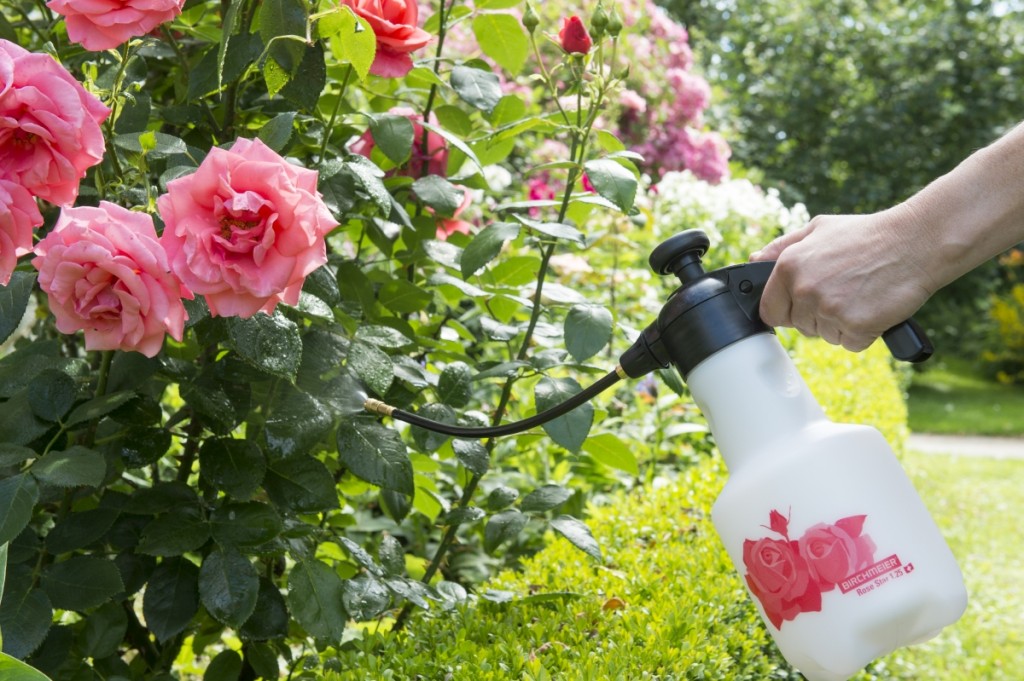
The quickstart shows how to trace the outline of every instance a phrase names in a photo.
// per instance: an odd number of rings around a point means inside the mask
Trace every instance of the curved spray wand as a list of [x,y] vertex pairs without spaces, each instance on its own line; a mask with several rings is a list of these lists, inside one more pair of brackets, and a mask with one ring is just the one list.
[[[710,244],[708,237],[701,230],[686,230],[666,240],[651,253],[648,263],[660,275],[675,274],[682,284],[669,298],[658,317],[622,355],[615,369],[567,400],[524,420],[488,427],[465,427],[439,422],[392,406],[372,398],[364,402],[364,410],[389,417],[432,431],[456,437],[481,439],[516,434],[546,423],[575,409],[625,378],[639,378],[654,370],[676,364],[684,376],[701,360],[736,339],[745,337],[751,333],[772,331],[760,319],[758,309],[763,291],[775,263],[771,261],[738,264],[710,272],[704,271],[701,261]],[[914,320],[909,319],[885,331],[882,337],[893,356],[903,361],[922,362],[931,356],[933,348],[925,333]],[[697,326],[676,323],[683,315],[718,295],[732,295],[727,308],[740,312],[713,315],[710,323]]]

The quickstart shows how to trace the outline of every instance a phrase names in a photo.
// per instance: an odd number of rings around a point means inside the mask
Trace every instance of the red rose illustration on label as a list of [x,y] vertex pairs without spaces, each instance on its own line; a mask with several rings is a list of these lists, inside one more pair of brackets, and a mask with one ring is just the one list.
[[783,622],[795,619],[801,612],[817,612],[822,610],[822,594],[833,590],[838,586],[843,595],[855,590],[859,596],[874,589],[860,587],[902,566],[908,574],[911,566],[903,566],[898,557],[893,555],[876,562],[875,553],[877,547],[869,535],[863,532],[866,515],[847,516],[831,524],[819,523],[808,528],[799,539],[794,540],[789,537],[789,518],[772,509],[766,528],[782,538],[745,539],[743,547],[743,561],[747,571],[744,577],[752,593],[760,602],[767,618],[777,629],[781,629]]

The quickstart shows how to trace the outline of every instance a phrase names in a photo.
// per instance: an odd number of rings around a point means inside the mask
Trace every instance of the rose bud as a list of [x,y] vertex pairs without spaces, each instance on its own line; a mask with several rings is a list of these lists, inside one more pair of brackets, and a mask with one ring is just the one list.
[[587,54],[590,50],[592,46],[592,40],[588,32],[581,19],[577,15],[573,15],[563,20],[563,26],[559,33],[560,45],[565,52],[572,54]]

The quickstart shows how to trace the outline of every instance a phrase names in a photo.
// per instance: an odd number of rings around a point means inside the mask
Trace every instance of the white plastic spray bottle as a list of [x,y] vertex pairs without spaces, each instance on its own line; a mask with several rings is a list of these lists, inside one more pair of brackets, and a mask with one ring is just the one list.
[[[757,316],[760,297],[774,263],[747,263],[705,273],[699,260],[710,244],[704,232],[690,229],[661,244],[651,255],[651,266],[661,274],[675,273],[682,282],[658,317],[619,361],[624,372],[633,378],[674,363],[682,375],[709,424],[730,476],[711,513],[715,527],[784,657],[812,681],[843,681],[877,658],[903,646],[927,640],[962,616],[968,598],[957,562],[883,436],[875,428],[834,423],[826,417],[772,331]],[[919,362],[932,352],[921,330],[910,320],[886,332],[884,339],[896,358]]]

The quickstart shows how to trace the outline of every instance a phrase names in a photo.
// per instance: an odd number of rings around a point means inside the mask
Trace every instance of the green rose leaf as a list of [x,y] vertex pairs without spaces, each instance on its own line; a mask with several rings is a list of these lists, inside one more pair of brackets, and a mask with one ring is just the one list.
[[581,246],[585,245],[585,237],[582,232],[567,224],[556,222],[543,222],[531,219],[521,215],[517,214],[512,217],[518,221],[536,232],[554,239],[563,239],[574,243]]
[[460,267],[463,278],[467,279],[473,275],[494,259],[501,251],[506,241],[517,238],[521,227],[516,223],[499,222],[489,225],[475,235],[463,252],[460,262]]
[[147,584],[143,602],[143,614],[149,630],[156,636],[159,641],[164,642],[183,631],[198,611],[199,607],[198,579],[200,570],[188,560],[181,558],[170,558],[160,563],[153,573]]
[[635,455],[625,443],[617,436],[611,433],[602,433],[589,437],[583,444],[582,449],[600,463],[633,475],[639,475],[639,466]]
[[247,319],[233,318],[228,322],[229,336],[232,347],[241,357],[257,368],[270,374],[290,379],[294,379],[301,361],[302,344],[298,326],[279,311],[275,311],[274,315],[256,314]]
[[268,579],[261,577],[259,581],[259,587],[255,607],[252,614],[240,630],[241,635],[248,640],[264,641],[284,637],[288,634],[289,615],[286,603],[277,586]]
[[439,378],[436,392],[439,399],[444,403],[457,409],[467,405],[472,395],[472,370],[465,362],[454,362],[445,367]]
[[158,556],[176,556],[200,548],[210,537],[211,530],[198,508],[190,506],[175,507],[156,517],[144,529],[136,551],[143,554]]
[[[307,16],[305,3],[300,0],[265,0],[261,3],[258,19],[258,30],[263,43],[268,46],[270,57],[289,75],[297,70],[303,56],[304,38],[306,31]],[[281,39],[285,36],[295,36],[301,40]]]
[[487,450],[482,443],[476,440],[453,439],[452,446],[457,458],[467,470],[476,475],[483,475],[488,471],[490,463],[490,457]]
[[19,326],[24,316],[36,279],[36,273],[14,271],[11,275],[10,280],[6,286],[0,287],[0,343],[6,341]]
[[254,502],[232,503],[225,504],[211,513],[210,520],[211,533],[215,541],[222,546],[253,547],[267,543],[279,535],[284,527],[280,514],[269,504]]
[[350,8],[342,6],[334,13],[322,17],[318,25],[321,37],[329,39],[332,52],[338,61],[351,64],[360,80],[365,80],[376,54],[376,37],[369,23],[354,14]]
[[36,669],[5,653],[0,653],[0,677],[6,681],[49,681],[49,678],[44,674]]
[[407,117],[393,114],[381,114],[370,118],[370,130],[375,144],[396,166],[402,164],[410,157],[414,138],[414,125]]
[[412,340],[396,329],[387,326],[373,325],[362,325],[355,331],[355,340],[373,345],[384,350],[399,350],[414,344]]
[[339,642],[345,630],[347,615],[344,609],[344,584],[338,574],[327,565],[315,559],[306,559],[295,565],[289,572],[287,601],[294,619],[312,636],[332,642]]
[[600,196],[610,201],[624,212],[629,212],[633,205],[638,187],[638,182],[634,173],[615,160],[607,159],[598,159],[585,162],[584,166],[588,177],[591,183]]
[[240,500],[249,499],[254,495],[264,478],[267,468],[266,458],[256,443],[246,440],[230,438],[211,438],[204,441],[199,452],[200,475],[208,484]]
[[94,487],[101,485],[106,474],[106,461],[101,453],[76,445],[64,451],[53,451],[39,459],[31,468],[31,472],[39,481],[52,485],[62,487],[89,486]]
[[100,507],[71,513],[59,520],[53,528],[47,533],[45,541],[47,551],[56,556],[78,549],[83,548],[102,538],[112,526],[121,513],[118,509]]
[[74,403],[78,394],[76,382],[73,378],[64,372],[56,369],[47,369],[36,376],[29,386],[28,398],[30,407],[36,416],[46,421],[57,422],[68,412]]
[[452,87],[460,98],[468,104],[478,109],[489,113],[494,109],[503,96],[498,76],[491,72],[480,69],[459,65],[452,69],[450,78]]
[[[542,425],[545,431],[557,444],[573,452],[579,451],[589,432],[593,422],[594,410],[592,404],[586,403],[565,414]],[[556,378],[544,377],[537,384],[534,391],[537,411],[542,412],[563,402],[579,392],[581,388],[578,382],[571,378]]]
[[386,574],[391,577],[404,575],[406,570],[405,559],[405,552],[403,546],[400,541],[390,534],[386,534],[382,539],[378,551],[379,560]]
[[520,21],[509,13],[483,13],[476,16],[472,22],[472,30],[483,52],[511,74],[519,74],[530,52],[529,40]]
[[332,427],[332,417],[326,407],[317,400],[303,392],[293,390],[284,392],[276,401],[265,422],[265,435],[268,451],[271,456],[280,458],[311,453],[321,438]]
[[206,556],[199,573],[198,583],[200,600],[209,613],[217,620],[236,629],[246,622],[255,610],[259,588],[259,577],[250,560],[234,550],[217,549]]
[[434,210],[437,215],[444,217],[452,217],[454,213],[460,206],[464,198],[464,190],[457,187],[443,178],[436,175],[429,175],[413,181],[412,189],[418,198],[427,206]]
[[566,347],[577,362],[582,362],[590,358],[606,346],[612,337],[613,319],[611,312],[602,306],[594,305],[574,305],[566,317],[564,324],[564,334]]
[[85,402],[74,409],[66,420],[65,425],[70,426],[100,418],[113,411],[135,397],[136,393],[131,390],[121,390]]
[[337,433],[337,444],[340,461],[357,477],[380,487],[410,496],[414,496],[413,471],[405,444],[397,432],[374,421],[357,420],[339,425]]
[[507,509],[492,516],[485,527],[484,548],[489,553],[493,551],[504,542],[514,539],[525,526],[530,518],[516,509]]
[[291,138],[296,114],[293,112],[285,112],[278,115],[268,121],[258,132],[257,137],[273,150],[279,152],[284,150]]
[[36,481],[30,476],[26,474],[18,474],[0,481],[0,544],[6,544],[19,535],[31,519],[34,506],[39,497],[39,490]]
[[85,620],[84,641],[84,651],[87,656],[99,659],[112,655],[116,653],[126,633],[128,624],[126,614],[122,604],[116,601],[109,601],[90,614]]
[[519,490],[505,485],[497,485],[488,495],[485,504],[488,509],[494,511],[503,509],[511,505],[519,497]]
[[365,621],[373,619],[385,611],[391,603],[391,593],[385,585],[377,579],[367,574],[363,574],[353,579],[345,580],[343,584],[343,601],[346,611],[357,621]]
[[569,499],[572,495],[572,491],[559,485],[550,484],[539,487],[524,497],[520,505],[520,509],[524,512],[545,512],[553,509],[559,506]]
[[[25,588],[13,589],[9,584],[0,605],[0,630],[3,634],[3,649],[9,654],[19,658],[27,657],[42,644],[52,624],[53,608],[45,591],[40,588],[29,588],[30,575],[25,577]],[[10,583],[10,573],[7,579]]]
[[598,561],[602,560],[602,555],[598,544],[588,527],[581,521],[569,515],[562,515],[550,520],[551,527],[578,548]]
[[350,348],[347,360],[349,366],[368,388],[378,395],[384,395],[390,387],[394,379],[394,366],[389,356],[381,350],[375,346],[360,342],[353,342]]
[[338,507],[338,499],[332,475],[322,462],[310,456],[302,456],[282,460],[271,463],[264,481],[264,486],[271,500],[281,508],[298,512],[312,512],[332,509]]
[[112,560],[90,556],[76,556],[67,560],[50,565],[42,574],[41,584],[54,607],[67,610],[84,611],[101,605],[124,590],[120,572]]
[[432,300],[431,294],[412,283],[404,279],[395,278],[388,281],[381,287],[378,296],[380,304],[390,311],[403,314],[417,312],[426,308]]
[[242,672],[243,664],[242,657],[235,650],[227,649],[219,652],[210,662],[203,675],[203,681],[238,681]]

